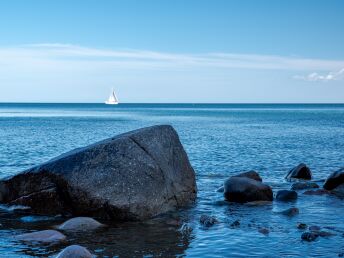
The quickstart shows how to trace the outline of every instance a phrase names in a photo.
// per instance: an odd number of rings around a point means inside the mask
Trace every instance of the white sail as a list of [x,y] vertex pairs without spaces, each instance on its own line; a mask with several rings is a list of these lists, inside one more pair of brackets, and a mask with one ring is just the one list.
[[119,103],[118,99],[114,90],[113,89],[107,101],[105,101],[105,104],[109,104],[112,105],[117,104]]

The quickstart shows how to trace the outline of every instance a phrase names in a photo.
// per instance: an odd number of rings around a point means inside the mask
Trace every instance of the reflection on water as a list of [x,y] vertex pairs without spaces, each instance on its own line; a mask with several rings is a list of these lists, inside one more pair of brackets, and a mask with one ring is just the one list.
[[[33,230],[48,229],[66,220],[60,217],[32,217],[24,210],[14,212],[10,210],[0,209],[0,257],[12,257],[53,256],[68,244],[81,244],[100,257],[173,257],[177,256],[202,257],[335,257],[344,251],[344,225],[341,221],[344,213],[344,201],[333,195],[313,196],[303,195],[303,191],[299,191],[299,197],[295,202],[287,203],[274,202],[270,204],[252,206],[227,203],[217,189],[227,177],[235,173],[253,169],[258,171],[265,182],[273,187],[274,193],[280,189],[289,189],[291,184],[283,179],[289,169],[301,162],[308,163],[316,180],[323,180],[329,173],[344,165],[344,105],[160,105],[122,104],[116,107],[94,104],[0,104],[0,176],[4,177],[45,161],[66,151],[127,131],[155,124],[171,124],[176,128],[187,151],[197,174],[198,196],[195,206],[142,223],[111,224],[101,231],[67,234],[68,241],[60,245],[44,246],[29,246],[13,240],[12,236]],[[303,231],[295,226],[300,222],[320,226],[322,230],[332,232],[334,236],[320,237],[314,242],[302,242],[300,237]],[[200,226],[199,217],[203,214],[214,215],[221,222],[210,228]],[[291,207],[298,207],[301,213],[293,217],[282,216],[279,212]],[[266,236],[258,231],[262,228],[270,230]]]

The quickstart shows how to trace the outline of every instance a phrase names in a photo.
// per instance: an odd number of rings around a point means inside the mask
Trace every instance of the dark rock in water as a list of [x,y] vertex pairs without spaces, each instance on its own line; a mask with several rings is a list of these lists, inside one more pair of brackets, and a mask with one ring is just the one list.
[[120,135],[94,144],[84,148],[77,149],[62,155],[46,163],[9,178],[0,181],[0,199],[1,203],[30,205],[32,213],[51,214],[71,214],[75,216],[87,216],[118,220],[142,220],[193,203],[196,197],[196,190],[195,174],[176,132],[171,126],[161,125],[141,129]]
[[317,190],[308,190],[303,193],[303,194],[308,195],[320,195],[329,194],[329,191],[323,189],[319,189]]
[[57,229],[65,231],[88,231],[97,229],[105,226],[104,224],[100,223],[92,218],[86,217],[77,217],[68,220],[62,224],[57,227]]
[[224,188],[224,194],[225,198],[229,201],[242,203],[256,201],[272,201],[273,195],[271,187],[256,180],[244,177],[231,177],[225,181]]
[[224,186],[222,186],[220,187],[215,191],[218,192],[224,192]]
[[307,229],[307,225],[304,223],[298,223],[297,226],[297,228],[303,230]]
[[200,219],[200,223],[206,227],[208,227],[212,226],[219,221],[215,218],[216,217],[205,215],[201,215]]
[[255,171],[251,170],[251,171],[241,173],[237,175],[232,176],[235,177],[244,177],[252,179],[258,181],[262,182],[262,179],[259,174]]
[[300,164],[294,168],[290,170],[286,177],[286,179],[293,179],[291,178],[300,179],[309,180],[312,178],[312,174],[309,168],[303,163]]
[[276,199],[279,201],[289,201],[296,200],[298,195],[296,191],[286,190],[282,190],[278,191],[276,195]]
[[233,223],[232,222],[230,226],[233,228],[234,227],[239,227],[240,225],[240,221],[239,220],[235,220]]
[[316,233],[321,237],[326,237],[335,236],[336,234],[330,232],[324,231],[320,231]]
[[324,189],[328,190],[332,190],[344,183],[344,168],[342,168],[334,172],[327,178],[323,187]]
[[293,190],[301,190],[313,188],[319,188],[319,185],[313,182],[297,182],[293,184],[291,188]]
[[26,242],[34,242],[51,243],[63,241],[66,239],[66,236],[59,232],[55,230],[42,230],[44,231],[40,231],[29,233],[27,233],[15,236],[15,239]]
[[71,245],[62,250],[57,256],[56,258],[92,258],[93,256],[87,249],[81,246],[77,245]]
[[317,239],[319,235],[313,232],[306,232],[302,234],[301,237],[302,240],[310,242],[315,240]]
[[280,214],[291,217],[296,215],[299,214],[299,209],[297,208],[290,208],[281,212],[279,212]]
[[262,234],[267,235],[270,233],[270,230],[266,228],[260,228],[259,227],[258,232]]
[[337,187],[331,190],[331,194],[332,193],[341,197],[344,197],[344,184],[342,184]]
[[319,226],[313,225],[315,226],[310,226],[309,229],[309,231],[320,231],[321,228]]

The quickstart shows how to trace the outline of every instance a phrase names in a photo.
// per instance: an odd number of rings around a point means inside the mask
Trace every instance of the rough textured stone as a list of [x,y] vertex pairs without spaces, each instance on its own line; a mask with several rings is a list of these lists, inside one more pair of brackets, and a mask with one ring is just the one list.
[[252,179],[258,181],[262,182],[262,179],[259,174],[255,171],[251,170],[251,171],[241,173],[237,175],[234,175],[234,177],[244,177]]
[[334,172],[327,178],[323,187],[324,189],[328,190],[332,190],[344,183],[344,168],[342,168]]
[[291,178],[300,179],[309,180],[312,178],[312,174],[309,168],[303,163],[300,164],[294,168],[290,170],[286,177],[286,179],[293,179]]
[[267,185],[253,179],[248,178],[244,177],[232,177],[225,181],[224,188],[225,188],[224,193],[225,198],[229,201],[237,202],[242,203],[256,201],[273,201],[273,196],[272,189]]
[[44,230],[42,231],[33,232],[31,233],[27,233],[15,236],[15,239],[26,242],[38,242],[49,243],[58,242],[62,241],[66,239],[66,236],[59,232],[55,230]]
[[93,256],[87,249],[81,246],[77,245],[71,245],[62,250],[56,257],[57,258],[92,258]]
[[260,228],[259,227],[258,232],[262,234],[267,235],[271,232],[270,231],[268,228]]
[[196,197],[196,190],[195,174],[176,132],[171,126],[161,125],[141,129],[120,135],[94,144],[86,147],[77,149],[62,155],[48,162],[6,179],[0,180],[0,199],[1,203],[30,205],[32,213],[51,214],[70,214],[74,216],[87,216],[118,220],[142,220],[192,203]]
[[315,188],[319,188],[319,185],[314,182],[297,182],[293,184],[291,188],[293,190],[301,190]]
[[88,231],[97,229],[105,226],[104,224],[100,223],[92,218],[86,217],[77,217],[68,220],[62,224],[57,227],[57,229],[65,231]]
[[278,191],[276,195],[276,199],[279,201],[292,201],[297,199],[297,195],[298,196],[296,191],[286,190],[281,190],[279,191]]

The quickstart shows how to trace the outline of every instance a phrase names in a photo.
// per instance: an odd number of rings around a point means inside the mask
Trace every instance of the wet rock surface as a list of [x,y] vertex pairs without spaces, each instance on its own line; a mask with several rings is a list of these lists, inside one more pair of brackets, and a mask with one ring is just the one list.
[[63,234],[55,230],[41,230],[43,231],[38,231],[30,233],[27,233],[15,236],[15,239],[18,240],[25,242],[34,242],[49,243],[53,243],[62,241],[66,240],[66,236]]
[[56,257],[57,258],[90,258],[94,257],[87,249],[81,246],[77,245],[71,245],[62,250]]
[[286,179],[301,179],[308,180],[312,179],[312,174],[310,169],[305,165],[307,164],[302,163],[300,164],[289,171],[290,172],[286,175]]
[[279,190],[276,195],[276,200],[281,201],[293,201],[297,199],[298,195],[296,191],[290,190]]
[[86,231],[95,230],[104,227],[105,225],[99,222],[92,218],[86,217],[77,217],[68,220],[62,224],[57,227],[57,229],[65,231]]
[[330,193],[329,191],[322,189],[318,189],[316,190],[308,190],[303,193],[303,194],[308,195],[325,195]]
[[38,166],[6,179],[0,181],[0,202],[10,204],[30,205],[32,213],[47,214],[71,214],[75,216],[87,216],[98,217],[115,220],[142,220],[193,203],[196,197],[196,190],[195,174],[176,132],[172,127],[163,125],[145,128],[119,135],[83,148],[76,149]]
[[256,201],[272,201],[273,195],[271,187],[256,180],[250,178],[244,177],[239,177],[235,176],[226,180],[224,184],[224,195],[227,200],[233,202],[237,202],[242,203]]

